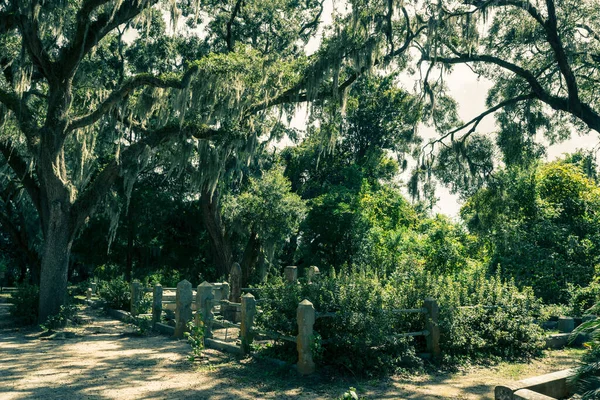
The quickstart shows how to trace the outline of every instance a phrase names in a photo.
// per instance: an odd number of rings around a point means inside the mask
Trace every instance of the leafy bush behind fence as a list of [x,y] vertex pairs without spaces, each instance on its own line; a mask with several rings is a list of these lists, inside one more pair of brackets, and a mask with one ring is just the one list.
[[[318,362],[337,366],[355,373],[388,373],[403,367],[413,367],[421,362],[416,353],[424,351],[424,337],[404,338],[393,335],[424,330],[426,317],[422,314],[401,314],[390,312],[394,309],[420,308],[424,298],[431,297],[437,299],[440,309],[441,346],[446,362],[495,358],[512,359],[526,359],[539,354],[543,346],[542,331],[534,322],[534,317],[539,311],[540,303],[529,288],[520,290],[511,282],[502,282],[499,276],[488,277],[482,272],[474,271],[448,276],[434,276],[424,270],[397,274],[382,280],[374,273],[367,272],[322,276],[309,283],[302,279],[297,283],[290,284],[277,277],[262,285],[260,293],[262,313],[257,316],[257,325],[261,328],[290,335],[297,335],[296,310],[299,301],[306,298],[312,302],[317,312],[315,347],[320,349]],[[328,318],[319,318],[319,313],[328,313]]]

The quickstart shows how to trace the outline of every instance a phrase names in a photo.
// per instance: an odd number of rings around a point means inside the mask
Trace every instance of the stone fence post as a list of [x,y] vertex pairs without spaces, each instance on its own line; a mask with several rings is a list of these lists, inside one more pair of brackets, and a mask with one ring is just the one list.
[[214,297],[213,294],[213,285],[206,281],[197,286],[196,303],[197,312],[196,317],[196,323],[198,327],[201,320],[204,327],[204,334],[206,338],[212,338],[213,302]]
[[87,289],[86,294],[86,298],[88,301],[92,299],[92,296],[93,290],[91,287]]
[[176,322],[174,333],[174,338],[184,338],[184,333],[188,330],[187,323],[192,320],[192,312],[191,305],[193,296],[191,282],[184,280],[178,283],[176,291],[176,308],[175,312]]
[[315,276],[319,274],[320,274],[319,268],[315,266],[310,266],[307,270],[306,274],[307,276],[308,283],[311,283]]
[[297,267],[295,266],[286,266],[285,269],[285,277],[287,282],[289,283],[293,283],[297,281],[298,274]]
[[237,263],[233,263],[230,272],[230,281],[231,291],[229,296],[229,300],[234,303],[240,303],[241,299],[242,277],[242,271],[240,265]]
[[314,334],[313,329],[315,321],[315,310],[312,303],[306,299],[299,303],[297,310],[298,335],[296,340],[298,355],[298,362],[297,366],[298,372],[302,375],[308,375],[315,372],[315,364],[313,360],[311,346]]
[[256,301],[253,295],[248,292],[241,297],[241,320],[240,331],[242,352],[243,350],[244,354],[250,354],[250,346],[253,341],[253,335],[252,330],[254,322],[254,318],[256,311]]
[[223,282],[220,289],[221,293],[221,299],[224,300],[229,300],[230,290],[230,286],[228,282]]
[[130,286],[131,293],[130,308],[131,315],[136,316],[139,314],[139,305],[141,301],[143,295],[141,283],[137,280],[134,280]]
[[426,341],[427,351],[432,354],[432,358],[436,359],[440,357],[441,353],[439,342],[440,340],[440,331],[438,322],[439,316],[439,308],[436,300],[431,298],[425,298],[423,306],[427,311],[426,316],[426,329],[429,333],[426,337]]
[[156,284],[153,289],[152,317],[152,321],[153,325],[160,322],[162,314],[162,305],[163,289],[160,284]]

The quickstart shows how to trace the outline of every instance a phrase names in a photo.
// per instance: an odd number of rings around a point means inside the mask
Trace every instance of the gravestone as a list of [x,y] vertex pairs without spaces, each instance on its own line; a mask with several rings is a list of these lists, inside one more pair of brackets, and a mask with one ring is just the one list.
[[230,293],[229,300],[234,303],[241,303],[241,293],[242,273],[241,266],[237,263],[233,263],[232,267],[230,271]]

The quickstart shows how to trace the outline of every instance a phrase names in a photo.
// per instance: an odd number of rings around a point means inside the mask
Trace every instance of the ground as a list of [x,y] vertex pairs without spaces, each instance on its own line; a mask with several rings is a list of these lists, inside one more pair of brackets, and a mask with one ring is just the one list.
[[164,336],[138,336],[134,327],[104,316],[101,311],[85,307],[81,311],[86,324],[67,330],[67,335],[44,336],[39,329],[16,329],[9,326],[8,305],[0,298],[0,399],[65,399],[276,399],[336,399],[351,386],[357,388],[360,395],[369,399],[493,399],[493,389],[497,385],[574,366],[581,354],[580,350],[551,351],[544,358],[525,364],[502,364],[489,368],[477,367],[457,373],[441,373],[398,376],[382,380],[362,381],[320,373],[313,377],[300,378],[288,367],[279,367],[264,361],[241,359],[211,350],[206,351],[206,358],[200,362],[189,362],[190,347],[185,340],[177,341]]

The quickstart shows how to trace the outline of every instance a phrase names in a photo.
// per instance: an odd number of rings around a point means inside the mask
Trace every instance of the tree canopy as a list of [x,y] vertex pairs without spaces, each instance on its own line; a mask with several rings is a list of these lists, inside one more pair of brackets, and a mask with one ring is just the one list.
[[[128,204],[136,177],[147,168],[193,175],[188,182],[202,191],[202,216],[216,252],[223,249],[219,270],[225,272],[230,261],[219,218],[219,180],[232,171],[242,169],[261,142],[288,131],[285,122],[300,102],[310,102],[308,153],[288,158],[287,174],[295,191],[304,178],[298,172],[311,170],[297,163],[308,161],[323,166],[333,174],[322,178],[337,186],[329,193],[298,190],[303,197],[338,206],[361,191],[377,190],[378,179],[392,179],[397,167],[406,168],[409,156],[418,159],[409,187],[416,195],[433,172],[462,192],[470,195],[493,174],[495,145],[493,139],[476,134],[481,119],[496,112],[499,127],[495,140],[506,164],[527,164],[542,153],[534,138],[541,131],[551,140],[560,140],[575,131],[600,130],[597,92],[600,11],[594,1],[488,0],[413,2],[351,0],[336,14],[321,36],[324,0],[167,1],[151,0],[0,0],[0,152],[29,199],[18,206],[36,208],[40,229],[40,321],[57,312],[65,300],[69,259],[74,240],[102,203],[116,221]],[[444,84],[444,73],[456,64],[467,64],[474,72],[495,82],[488,96],[488,110],[465,124],[457,118],[455,103]],[[420,76],[418,92],[411,94],[397,88],[397,73],[406,69]],[[417,127],[420,121],[434,125],[440,136],[419,148]],[[311,40],[321,40],[318,50],[307,56],[304,47]],[[117,205],[116,186],[122,185],[126,206]],[[335,145],[344,156],[332,158],[321,157]],[[16,219],[1,222],[8,232]],[[377,79],[362,79],[372,71]],[[388,155],[391,151],[401,156],[394,160]],[[346,179],[353,170],[357,179]],[[29,241],[22,248],[33,248]]]

